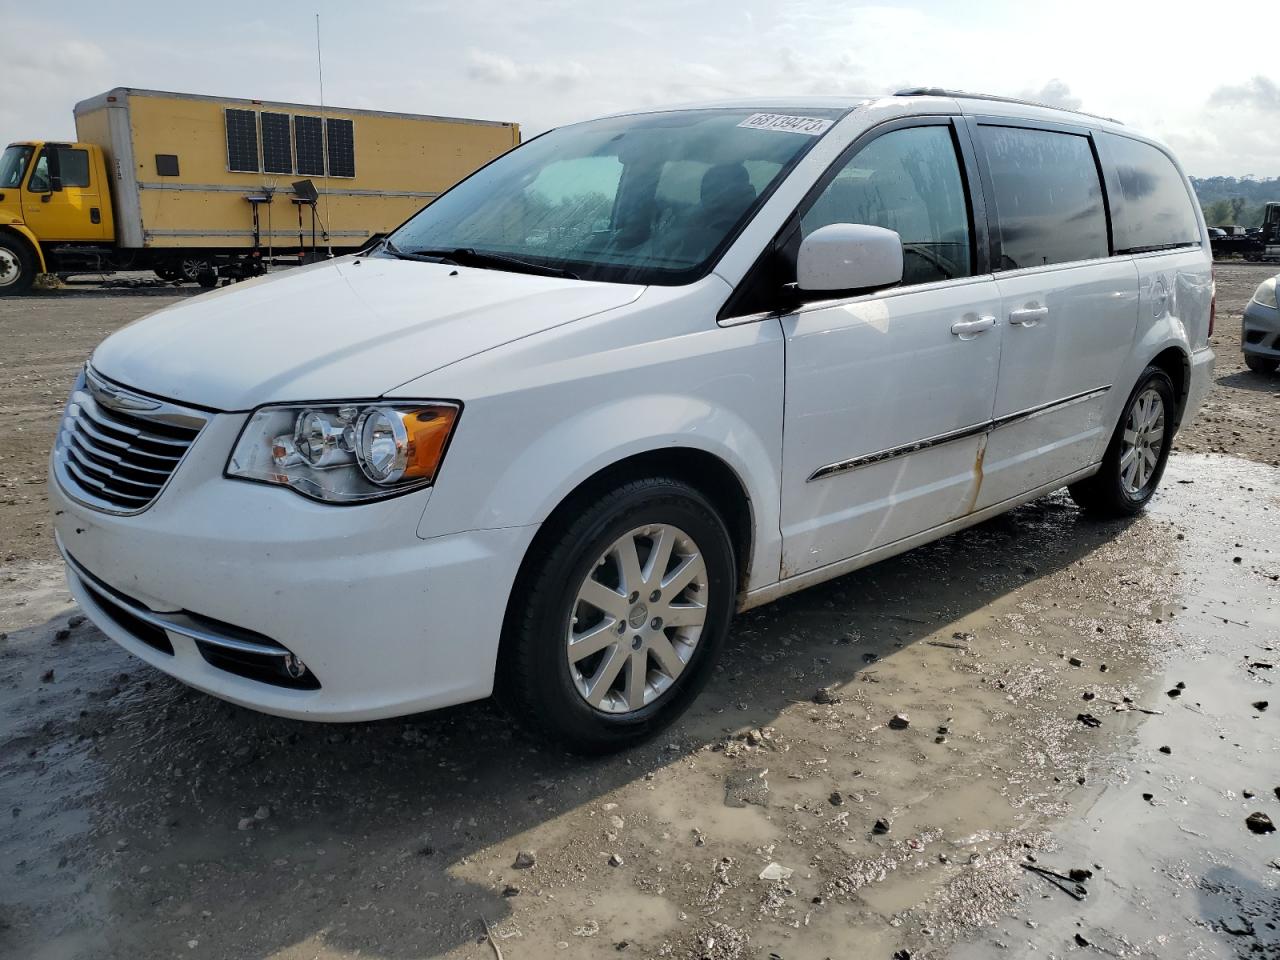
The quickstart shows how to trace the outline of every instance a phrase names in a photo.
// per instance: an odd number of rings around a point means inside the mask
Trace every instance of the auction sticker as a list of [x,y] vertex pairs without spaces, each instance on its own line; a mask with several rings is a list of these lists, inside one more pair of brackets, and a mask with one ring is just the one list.
[[817,136],[826,132],[833,124],[832,120],[819,118],[768,113],[755,113],[737,125],[740,127],[772,131],[798,133]]

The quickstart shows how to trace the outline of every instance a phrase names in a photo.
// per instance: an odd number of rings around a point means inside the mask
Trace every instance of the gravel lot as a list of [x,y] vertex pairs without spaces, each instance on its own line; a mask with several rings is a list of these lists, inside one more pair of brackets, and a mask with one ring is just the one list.
[[529,958],[977,958],[1090,952],[1138,958],[1280,958],[1280,833],[1252,833],[1245,820],[1256,812],[1280,823],[1280,562],[1275,539],[1280,498],[1280,380],[1248,373],[1239,356],[1239,313],[1269,267],[1218,266],[1217,384],[1199,420],[1180,437],[1163,488],[1148,512],[1132,522],[1090,522],[1061,493],[924,548],[745,615],[734,626],[722,668],[692,712],[661,741],[613,758],[585,762],[528,742],[488,704],[377,724],[318,726],[257,715],[190,691],[131,658],[77,616],[63,585],[46,519],[45,458],[71,376],[96,342],[128,321],[192,292],[80,288],[0,303],[0,632],[0,957]]

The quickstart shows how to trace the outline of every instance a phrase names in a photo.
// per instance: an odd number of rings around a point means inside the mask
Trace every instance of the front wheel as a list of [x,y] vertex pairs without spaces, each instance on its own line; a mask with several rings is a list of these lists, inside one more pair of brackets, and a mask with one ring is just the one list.
[[601,753],[633,745],[661,731],[684,711],[708,681],[726,636],[736,600],[735,552],[723,519],[700,491],[675,478],[656,477],[632,481],[594,497],[555,519],[535,544],[510,599],[499,670],[498,695],[510,713],[577,753]]
[[1176,411],[1176,398],[1173,384],[1167,373],[1156,367],[1147,367],[1129,397],[1098,472],[1092,476],[1069,486],[1069,493],[1078,505],[1095,514],[1110,517],[1126,517],[1139,513],[1154,493],[1162,477],[1173,441]]
[[23,294],[30,290],[35,278],[35,262],[25,244],[8,236],[0,235],[0,296]]

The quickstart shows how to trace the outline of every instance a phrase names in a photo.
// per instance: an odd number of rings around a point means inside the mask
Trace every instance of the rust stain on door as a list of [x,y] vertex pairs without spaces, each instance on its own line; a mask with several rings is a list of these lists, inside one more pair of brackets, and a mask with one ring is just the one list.
[[979,438],[978,446],[973,465],[973,487],[967,505],[961,516],[966,516],[974,511],[980,492],[984,476],[983,472],[985,453],[989,434],[982,434]]

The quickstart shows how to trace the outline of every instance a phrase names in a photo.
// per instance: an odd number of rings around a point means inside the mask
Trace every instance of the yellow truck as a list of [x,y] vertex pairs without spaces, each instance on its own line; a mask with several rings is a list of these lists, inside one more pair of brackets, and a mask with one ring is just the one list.
[[218,276],[239,277],[261,273],[265,259],[283,256],[305,259],[358,249],[394,227],[466,175],[519,143],[519,126],[514,123],[215,97],[118,87],[75,105],[76,142],[31,141],[9,144],[0,158],[0,295],[26,292],[37,274],[153,269],[162,279],[215,285]]

